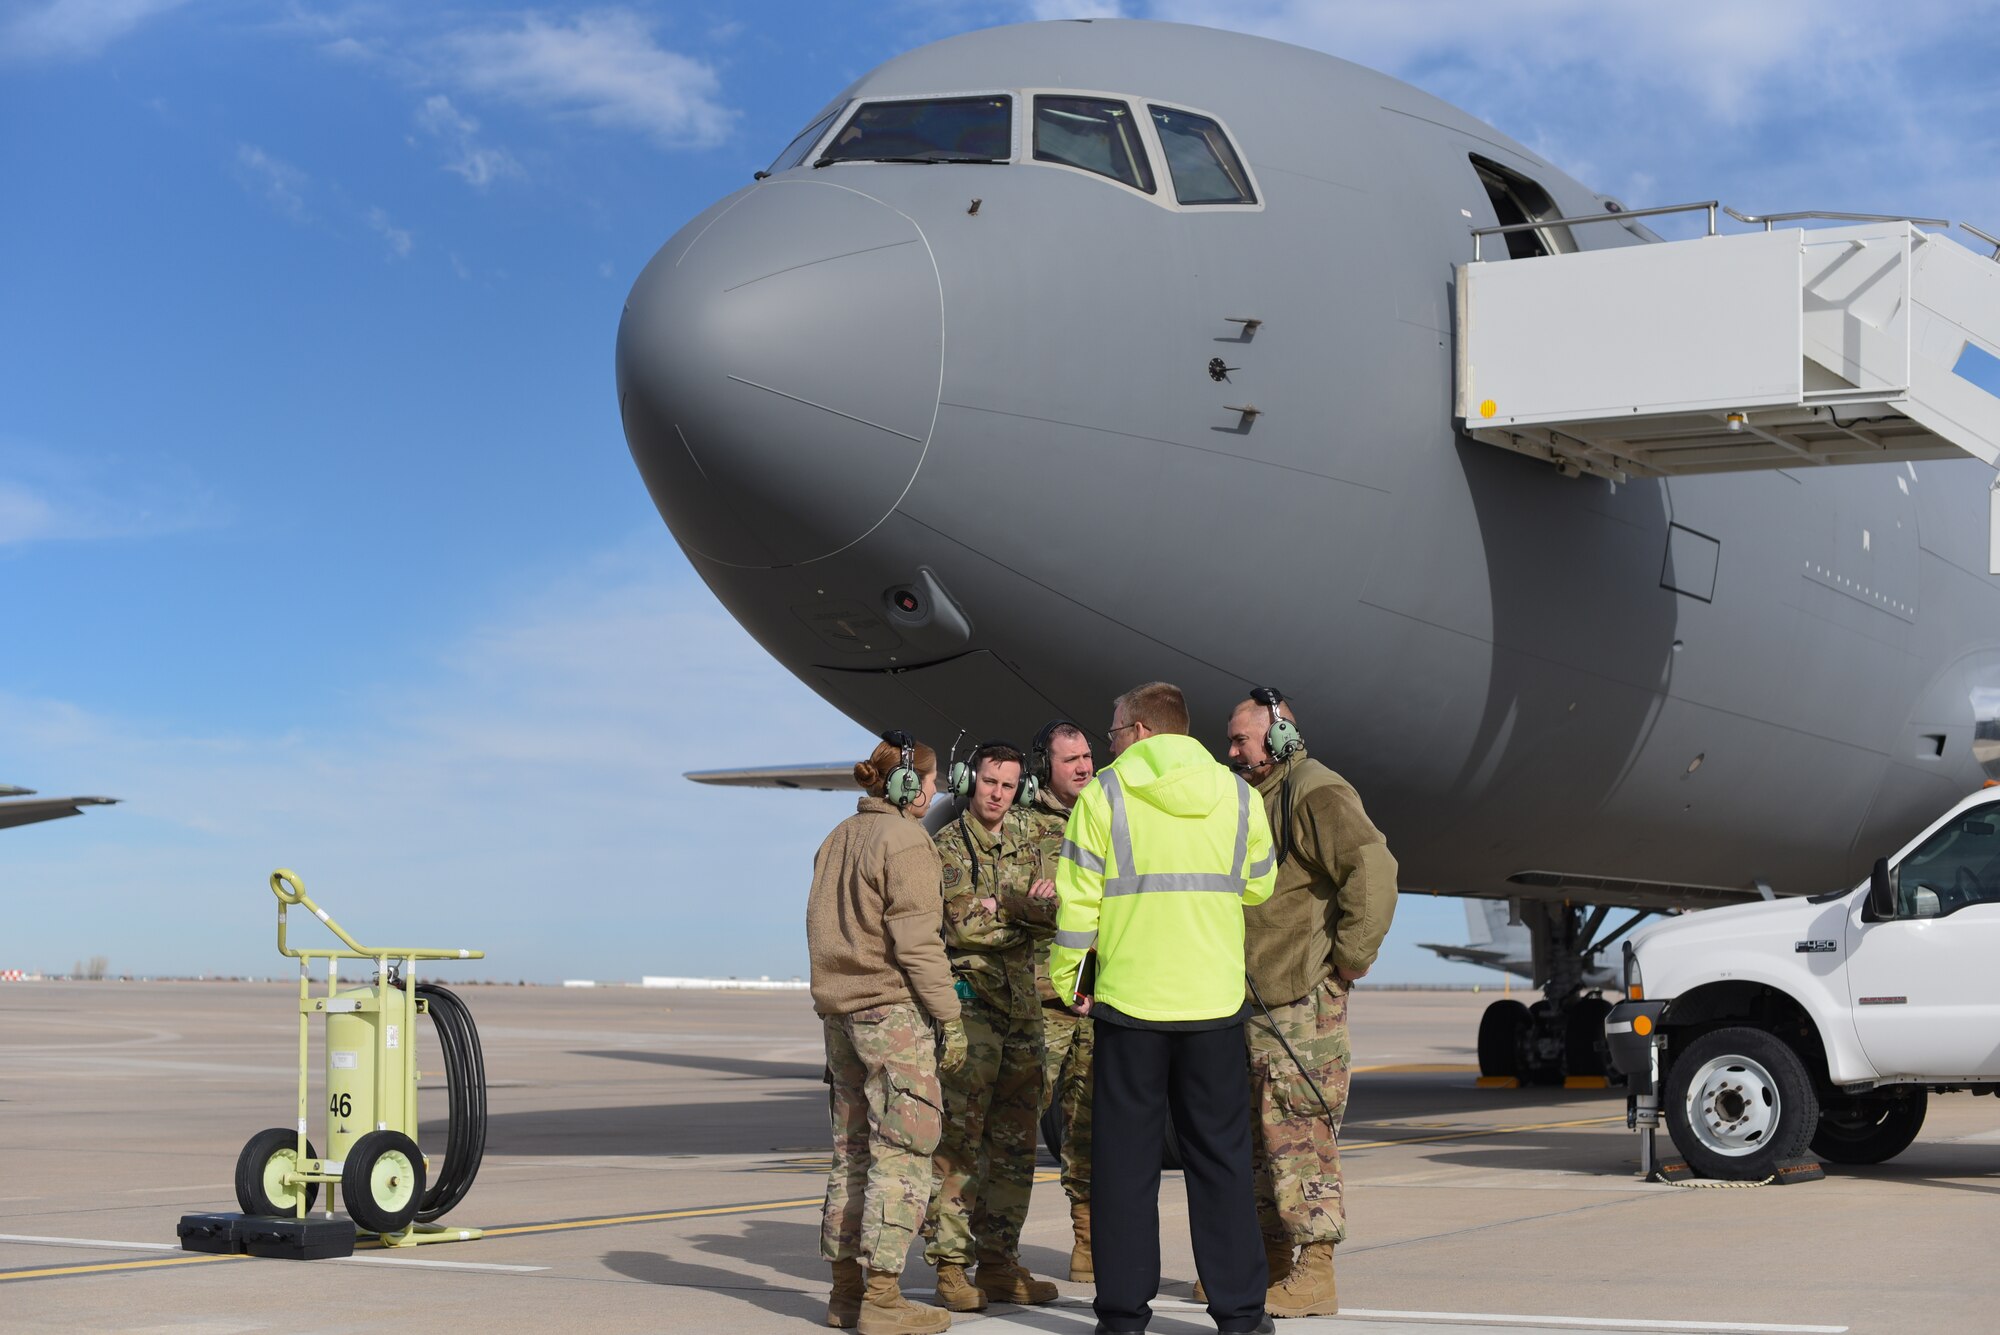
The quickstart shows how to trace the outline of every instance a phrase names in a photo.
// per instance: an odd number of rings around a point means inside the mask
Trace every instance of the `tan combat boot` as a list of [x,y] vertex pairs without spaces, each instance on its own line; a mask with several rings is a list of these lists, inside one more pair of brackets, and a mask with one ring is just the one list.
[[1293,1268],[1294,1248],[1287,1238],[1266,1236],[1262,1239],[1267,1262],[1268,1282],[1271,1286],[1282,1284]]
[[[1268,1283],[1274,1287],[1284,1281],[1293,1268],[1293,1249],[1288,1240],[1266,1236],[1262,1239],[1267,1261]],[[1204,1305],[1207,1301],[1207,1295],[1204,1287],[1198,1279],[1192,1291],[1191,1300]]]
[[982,1257],[975,1274],[975,1284],[991,1300],[1020,1305],[1042,1305],[1055,1301],[1059,1294],[1056,1284],[1037,1279],[1013,1258],[997,1259]]
[[1269,1288],[1265,1300],[1266,1311],[1273,1317],[1286,1318],[1336,1314],[1338,1310],[1334,1265],[1334,1244],[1330,1242],[1312,1242],[1304,1245],[1285,1280]]
[[852,1329],[856,1326],[866,1287],[864,1272],[859,1260],[832,1261],[832,1287],[825,1321],[827,1326],[842,1329]]
[[1070,1206],[1074,1237],[1074,1244],[1070,1258],[1068,1278],[1074,1282],[1094,1282],[1094,1264],[1091,1247],[1091,1229],[1090,1208],[1088,1202],[1072,1202]]
[[943,1307],[953,1312],[974,1312],[984,1310],[987,1305],[987,1296],[969,1280],[964,1265],[941,1261],[937,1267],[936,1297]]
[[901,1294],[897,1273],[868,1271],[864,1299],[859,1310],[857,1327],[858,1335],[938,1335],[950,1328],[951,1314],[939,1308],[910,1302]]

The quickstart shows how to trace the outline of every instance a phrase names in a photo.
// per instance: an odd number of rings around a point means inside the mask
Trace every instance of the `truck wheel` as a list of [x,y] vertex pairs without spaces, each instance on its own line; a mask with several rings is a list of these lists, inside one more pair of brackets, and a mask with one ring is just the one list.
[[1823,1109],[1810,1149],[1824,1161],[1843,1164],[1878,1164],[1897,1156],[1913,1142],[1924,1123],[1927,1110],[1927,1093],[1920,1090],[1910,1097],[1858,1100]]
[[1483,1013],[1478,1030],[1477,1049],[1480,1074],[1484,1077],[1517,1077],[1521,1075],[1521,1041],[1532,1022],[1528,1007],[1519,1001],[1505,999],[1492,1002]]
[[1663,1107],[1673,1143],[1697,1174],[1716,1180],[1756,1180],[1770,1176],[1781,1162],[1804,1155],[1820,1120],[1817,1096],[1803,1063],[1792,1047],[1763,1029],[1732,1026],[1701,1035],[1676,1056],[1666,1078]]

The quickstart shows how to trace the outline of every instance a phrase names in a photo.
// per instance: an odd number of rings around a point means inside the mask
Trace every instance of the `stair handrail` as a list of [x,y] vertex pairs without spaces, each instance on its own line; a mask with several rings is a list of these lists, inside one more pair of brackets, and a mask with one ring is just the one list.
[[1481,261],[1481,238],[1491,235],[1501,235],[1597,222],[1618,221],[1691,212],[1705,212],[1708,216],[1708,235],[1713,236],[1717,230],[1716,210],[1721,207],[1719,201],[1712,200],[1640,209],[1623,209],[1591,215],[1552,218],[1540,221],[1475,228],[1470,230],[1474,241],[1474,262]]
[[1960,222],[1959,227],[1982,241],[1994,247],[1993,259],[2000,260],[2000,239],[1993,236],[1981,229],[1968,223]]
[[1810,220],[1893,223],[1904,222],[1920,225],[1949,228],[1953,225],[1949,220],[1901,215],[1886,215],[1845,212],[1807,211],[1762,215],[1747,215],[1724,205],[1722,210],[1737,221],[1752,225],[1761,225],[1768,233],[1775,223]]

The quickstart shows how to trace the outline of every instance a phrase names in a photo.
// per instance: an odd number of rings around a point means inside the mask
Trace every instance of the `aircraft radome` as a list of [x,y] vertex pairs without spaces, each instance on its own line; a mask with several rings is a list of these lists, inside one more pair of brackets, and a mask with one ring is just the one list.
[[[1987,573],[1989,468],[1897,414],[1809,378],[1792,414],[1761,410],[1722,439],[1766,445],[1787,467],[1705,438],[1745,416],[1716,406],[1675,438],[1751,472],[1650,464],[1638,445],[1498,447],[1455,399],[1456,302],[1479,227],[1532,222],[1534,229],[1483,240],[1487,271],[1559,276],[1660,241],[1623,207],[1438,98],[1336,58],[1249,36],[1140,21],[1063,21],[975,31],[891,59],[830,100],[768,170],[686,224],[636,280],[617,338],[618,390],[626,438],[659,510],[700,576],[765,650],[867,729],[1024,738],[1055,716],[1102,734],[1114,694],[1147,679],[1180,683],[1210,743],[1252,683],[1284,689],[1316,754],[1353,780],[1401,861],[1405,890],[1516,901],[1533,934],[1543,1004],[1489,1021],[1488,1063],[1537,1079],[1592,1069],[1601,1002],[1582,983],[1619,907],[1652,912],[1853,885],[1872,860],[2000,767],[2000,589]],[[1644,299],[1602,307],[1583,331],[1602,346],[1642,337],[1658,312]],[[1758,243],[1726,236],[1667,244],[1738,254]],[[1926,232],[1904,247],[1972,255]]]

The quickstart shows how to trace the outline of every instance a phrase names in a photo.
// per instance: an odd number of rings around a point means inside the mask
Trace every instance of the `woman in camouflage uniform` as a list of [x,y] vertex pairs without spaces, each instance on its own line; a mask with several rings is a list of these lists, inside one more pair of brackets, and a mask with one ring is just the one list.
[[936,753],[901,733],[891,733],[852,773],[865,792],[855,814],[836,827],[816,854],[807,918],[812,998],[823,1021],[834,1150],[823,1215],[822,1250],[834,1269],[826,1324],[871,1335],[933,1335],[950,1327],[950,1315],[941,1309],[906,1301],[898,1283],[912,1238],[922,1226],[931,1186],[931,1157],[943,1129],[938,1070],[962,1067],[967,1044],[943,942],[940,862],[919,820],[935,789]]

